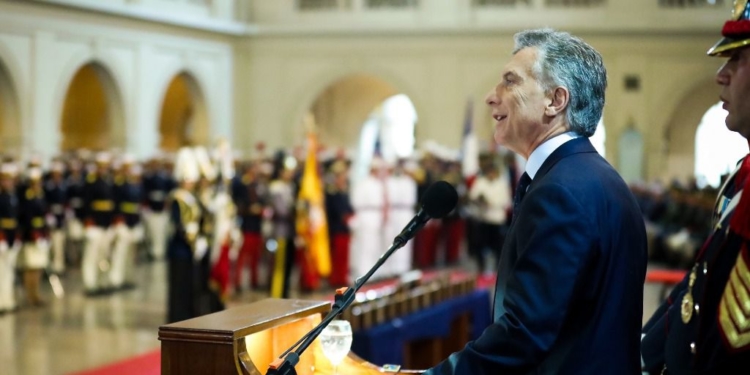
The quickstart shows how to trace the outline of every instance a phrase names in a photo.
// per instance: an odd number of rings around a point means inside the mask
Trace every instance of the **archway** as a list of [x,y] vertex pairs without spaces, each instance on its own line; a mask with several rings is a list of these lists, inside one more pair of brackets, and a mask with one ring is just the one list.
[[717,103],[706,111],[695,133],[695,170],[696,183],[699,188],[709,185],[715,188],[719,187],[723,177],[735,169],[737,162],[748,153],[748,145],[747,140],[737,133],[731,131],[726,127],[725,122],[727,111],[723,109],[721,103]]
[[664,148],[662,150],[666,159],[666,166],[661,172],[659,178],[664,182],[668,184],[676,180],[686,185],[694,176],[695,164],[696,160],[695,137],[697,129],[707,109],[715,105],[720,90],[713,79],[707,79],[684,96],[675,109],[669,122],[663,133]]
[[354,179],[364,171],[370,163],[377,139],[380,151],[384,158],[392,160],[399,157],[410,156],[414,150],[415,127],[417,119],[416,110],[410,99],[392,84],[378,77],[362,74],[355,74],[336,81],[319,94],[309,110],[315,119],[321,144],[329,148],[352,150]]
[[22,142],[18,114],[18,108],[17,95],[9,72],[6,66],[0,60],[0,149],[5,153],[18,156],[21,151]]
[[160,142],[159,147],[165,151],[175,151],[186,144],[200,144],[205,145],[210,143],[209,135],[210,129],[208,115],[204,98],[201,89],[193,76],[186,72],[181,72],[172,79],[167,87],[164,97],[159,122]]
[[68,151],[82,148],[96,150],[106,149],[123,146],[125,141],[125,133],[124,118],[119,91],[111,74],[104,66],[97,62],[90,62],[80,67],[73,77],[66,92],[61,117],[61,131],[62,135],[61,150]]

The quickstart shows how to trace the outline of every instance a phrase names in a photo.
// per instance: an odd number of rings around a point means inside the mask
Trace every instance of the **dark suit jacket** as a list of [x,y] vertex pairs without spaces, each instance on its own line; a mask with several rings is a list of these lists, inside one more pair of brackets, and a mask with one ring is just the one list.
[[577,138],[562,145],[549,156],[532,181],[512,223],[504,245],[499,265],[494,304],[494,323],[485,330],[481,336],[428,372],[432,374],[548,374],[595,375],[640,374],[640,331],[642,324],[643,290],[647,261],[647,248],[644,224],[637,202],[620,176],[595,150],[587,138]]

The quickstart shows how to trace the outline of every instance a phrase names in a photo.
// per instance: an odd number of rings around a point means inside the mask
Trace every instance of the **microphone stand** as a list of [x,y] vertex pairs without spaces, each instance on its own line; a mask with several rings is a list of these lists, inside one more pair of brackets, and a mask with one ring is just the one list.
[[351,288],[344,287],[336,290],[333,306],[321,322],[282,354],[274,361],[270,364],[266,375],[296,375],[295,365],[299,362],[300,356],[312,343],[329,324],[337,316],[353,303],[357,292],[369,279],[380,266],[398,249],[404,246],[408,239],[401,235],[398,235],[389,249],[382,255],[371,269],[367,273],[356,280],[354,286]]

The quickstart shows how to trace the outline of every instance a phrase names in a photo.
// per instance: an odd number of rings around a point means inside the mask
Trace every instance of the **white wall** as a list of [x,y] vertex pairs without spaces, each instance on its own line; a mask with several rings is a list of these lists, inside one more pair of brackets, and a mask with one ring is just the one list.
[[[257,37],[244,42],[237,48],[237,119],[243,126],[237,128],[236,136],[251,143],[262,138],[272,147],[288,146],[302,140],[301,120],[317,96],[337,80],[352,74],[365,74],[378,77],[410,97],[416,108],[419,118],[416,131],[418,143],[431,139],[452,147],[458,147],[461,136],[466,99],[472,95],[475,100],[475,125],[480,137],[489,141],[492,131],[492,122],[483,100],[486,94],[498,81],[501,69],[509,57],[512,47],[512,35],[508,33],[478,33],[474,35],[387,36]],[[674,113],[696,86],[711,80],[722,60],[705,56],[705,52],[719,37],[718,25],[715,35],[596,35],[592,33],[578,33],[603,54],[608,71],[609,83],[604,119],[607,129],[606,155],[613,165],[618,165],[618,138],[630,121],[644,136],[646,179],[669,173],[667,157],[664,153],[664,131]],[[641,90],[634,93],[625,91],[623,80],[630,73],[641,77]]]
[[125,139],[120,141],[126,150],[144,158],[155,152],[159,140],[158,127],[162,100],[170,80],[181,71],[187,71],[196,79],[206,101],[212,136],[230,136],[232,132],[233,111],[231,98],[232,92],[233,58],[231,41],[213,34],[52,7],[2,2],[0,6],[0,59],[8,69],[18,94],[19,120],[22,129],[21,144],[14,152],[24,154],[35,151],[47,156],[55,155],[60,149],[60,118],[66,90],[76,71],[87,62],[98,61],[111,74],[122,102],[123,129],[113,129],[113,134],[124,134]]

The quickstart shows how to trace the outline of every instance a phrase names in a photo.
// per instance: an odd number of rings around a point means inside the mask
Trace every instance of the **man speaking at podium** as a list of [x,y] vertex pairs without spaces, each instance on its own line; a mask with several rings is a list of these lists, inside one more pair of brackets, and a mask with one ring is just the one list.
[[499,262],[493,312],[493,322],[480,337],[426,373],[431,374],[504,374],[611,375],[640,373],[640,330],[642,322],[643,289],[647,260],[646,235],[639,207],[626,184],[587,139],[594,133],[602,115],[607,81],[605,68],[599,53],[580,39],[569,34],[548,29],[538,29],[516,33],[513,55],[499,75],[500,81],[485,99],[495,120],[494,140],[527,159],[526,170],[519,182],[514,201],[514,214]]

